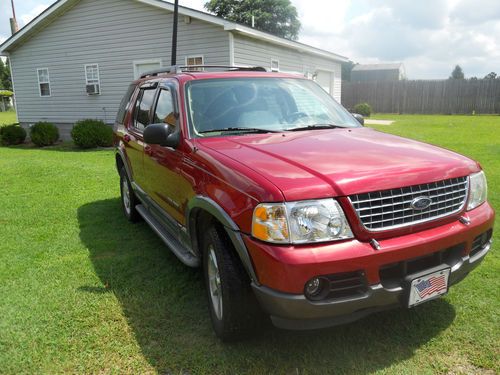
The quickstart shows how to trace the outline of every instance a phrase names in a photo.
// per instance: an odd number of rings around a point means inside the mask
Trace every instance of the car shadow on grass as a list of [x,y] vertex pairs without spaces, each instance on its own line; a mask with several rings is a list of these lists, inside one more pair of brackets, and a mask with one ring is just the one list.
[[131,224],[126,221],[121,211],[119,198],[93,202],[79,207],[78,214],[81,241],[89,248],[89,255],[98,276],[102,282],[102,287],[82,285],[78,290],[94,294],[96,298],[108,291],[114,293],[121,305],[125,316],[146,359],[161,373],[228,373],[281,374],[367,373],[389,367],[413,356],[415,351],[448,327],[454,321],[455,313],[453,306],[444,299],[434,301],[411,310],[400,309],[376,314],[351,324],[316,331],[298,332],[279,330],[266,324],[252,337],[238,343],[224,344],[217,340],[211,329],[201,271],[183,266],[145,223]]

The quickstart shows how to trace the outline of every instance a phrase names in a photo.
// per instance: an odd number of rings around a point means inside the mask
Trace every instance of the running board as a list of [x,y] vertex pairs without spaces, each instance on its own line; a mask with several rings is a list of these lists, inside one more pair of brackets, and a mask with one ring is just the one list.
[[155,217],[141,204],[140,204],[135,207],[138,212],[162,240],[179,259],[182,262],[186,265],[192,267],[198,267],[200,264],[200,259],[196,257],[184,246],[175,238],[169,233],[163,227]]

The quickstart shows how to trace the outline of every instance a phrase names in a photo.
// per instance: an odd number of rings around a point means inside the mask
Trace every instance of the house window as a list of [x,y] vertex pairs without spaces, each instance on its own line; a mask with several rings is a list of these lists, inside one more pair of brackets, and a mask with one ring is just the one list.
[[98,64],[86,64],[85,67],[86,87],[86,91],[88,95],[100,95],[100,84],[99,69]]
[[[202,56],[189,56],[187,57],[186,58],[186,66],[197,66],[204,65],[204,57]],[[190,68],[187,70],[194,71],[203,71],[203,68],[199,67],[197,68]]]
[[38,80],[39,86],[39,93],[41,97],[50,97],[51,95],[50,83],[49,70],[48,68],[39,68],[41,69],[37,69]]
[[271,62],[271,71],[274,72],[279,72],[279,60],[277,59],[272,59]]

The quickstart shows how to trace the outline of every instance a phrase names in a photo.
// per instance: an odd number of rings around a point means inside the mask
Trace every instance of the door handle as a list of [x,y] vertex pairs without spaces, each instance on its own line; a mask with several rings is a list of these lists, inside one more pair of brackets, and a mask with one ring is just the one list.
[[152,155],[153,151],[152,147],[148,145],[147,144],[144,148],[145,155],[146,154],[150,156]]
[[126,134],[123,136],[124,143],[125,142],[127,143],[131,141],[131,139],[130,135]]

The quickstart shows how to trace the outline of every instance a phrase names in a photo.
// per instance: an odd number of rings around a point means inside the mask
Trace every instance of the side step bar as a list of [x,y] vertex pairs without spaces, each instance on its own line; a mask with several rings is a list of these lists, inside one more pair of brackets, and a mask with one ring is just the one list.
[[162,240],[179,259],[182,262],[186,265],[192,267],[198,267],[200,264],[200,259],[196,257],[184,246],[175,238],[171,234],[167,232],[154,216],[141,204],[136,206],[136,209],[143,218]]

